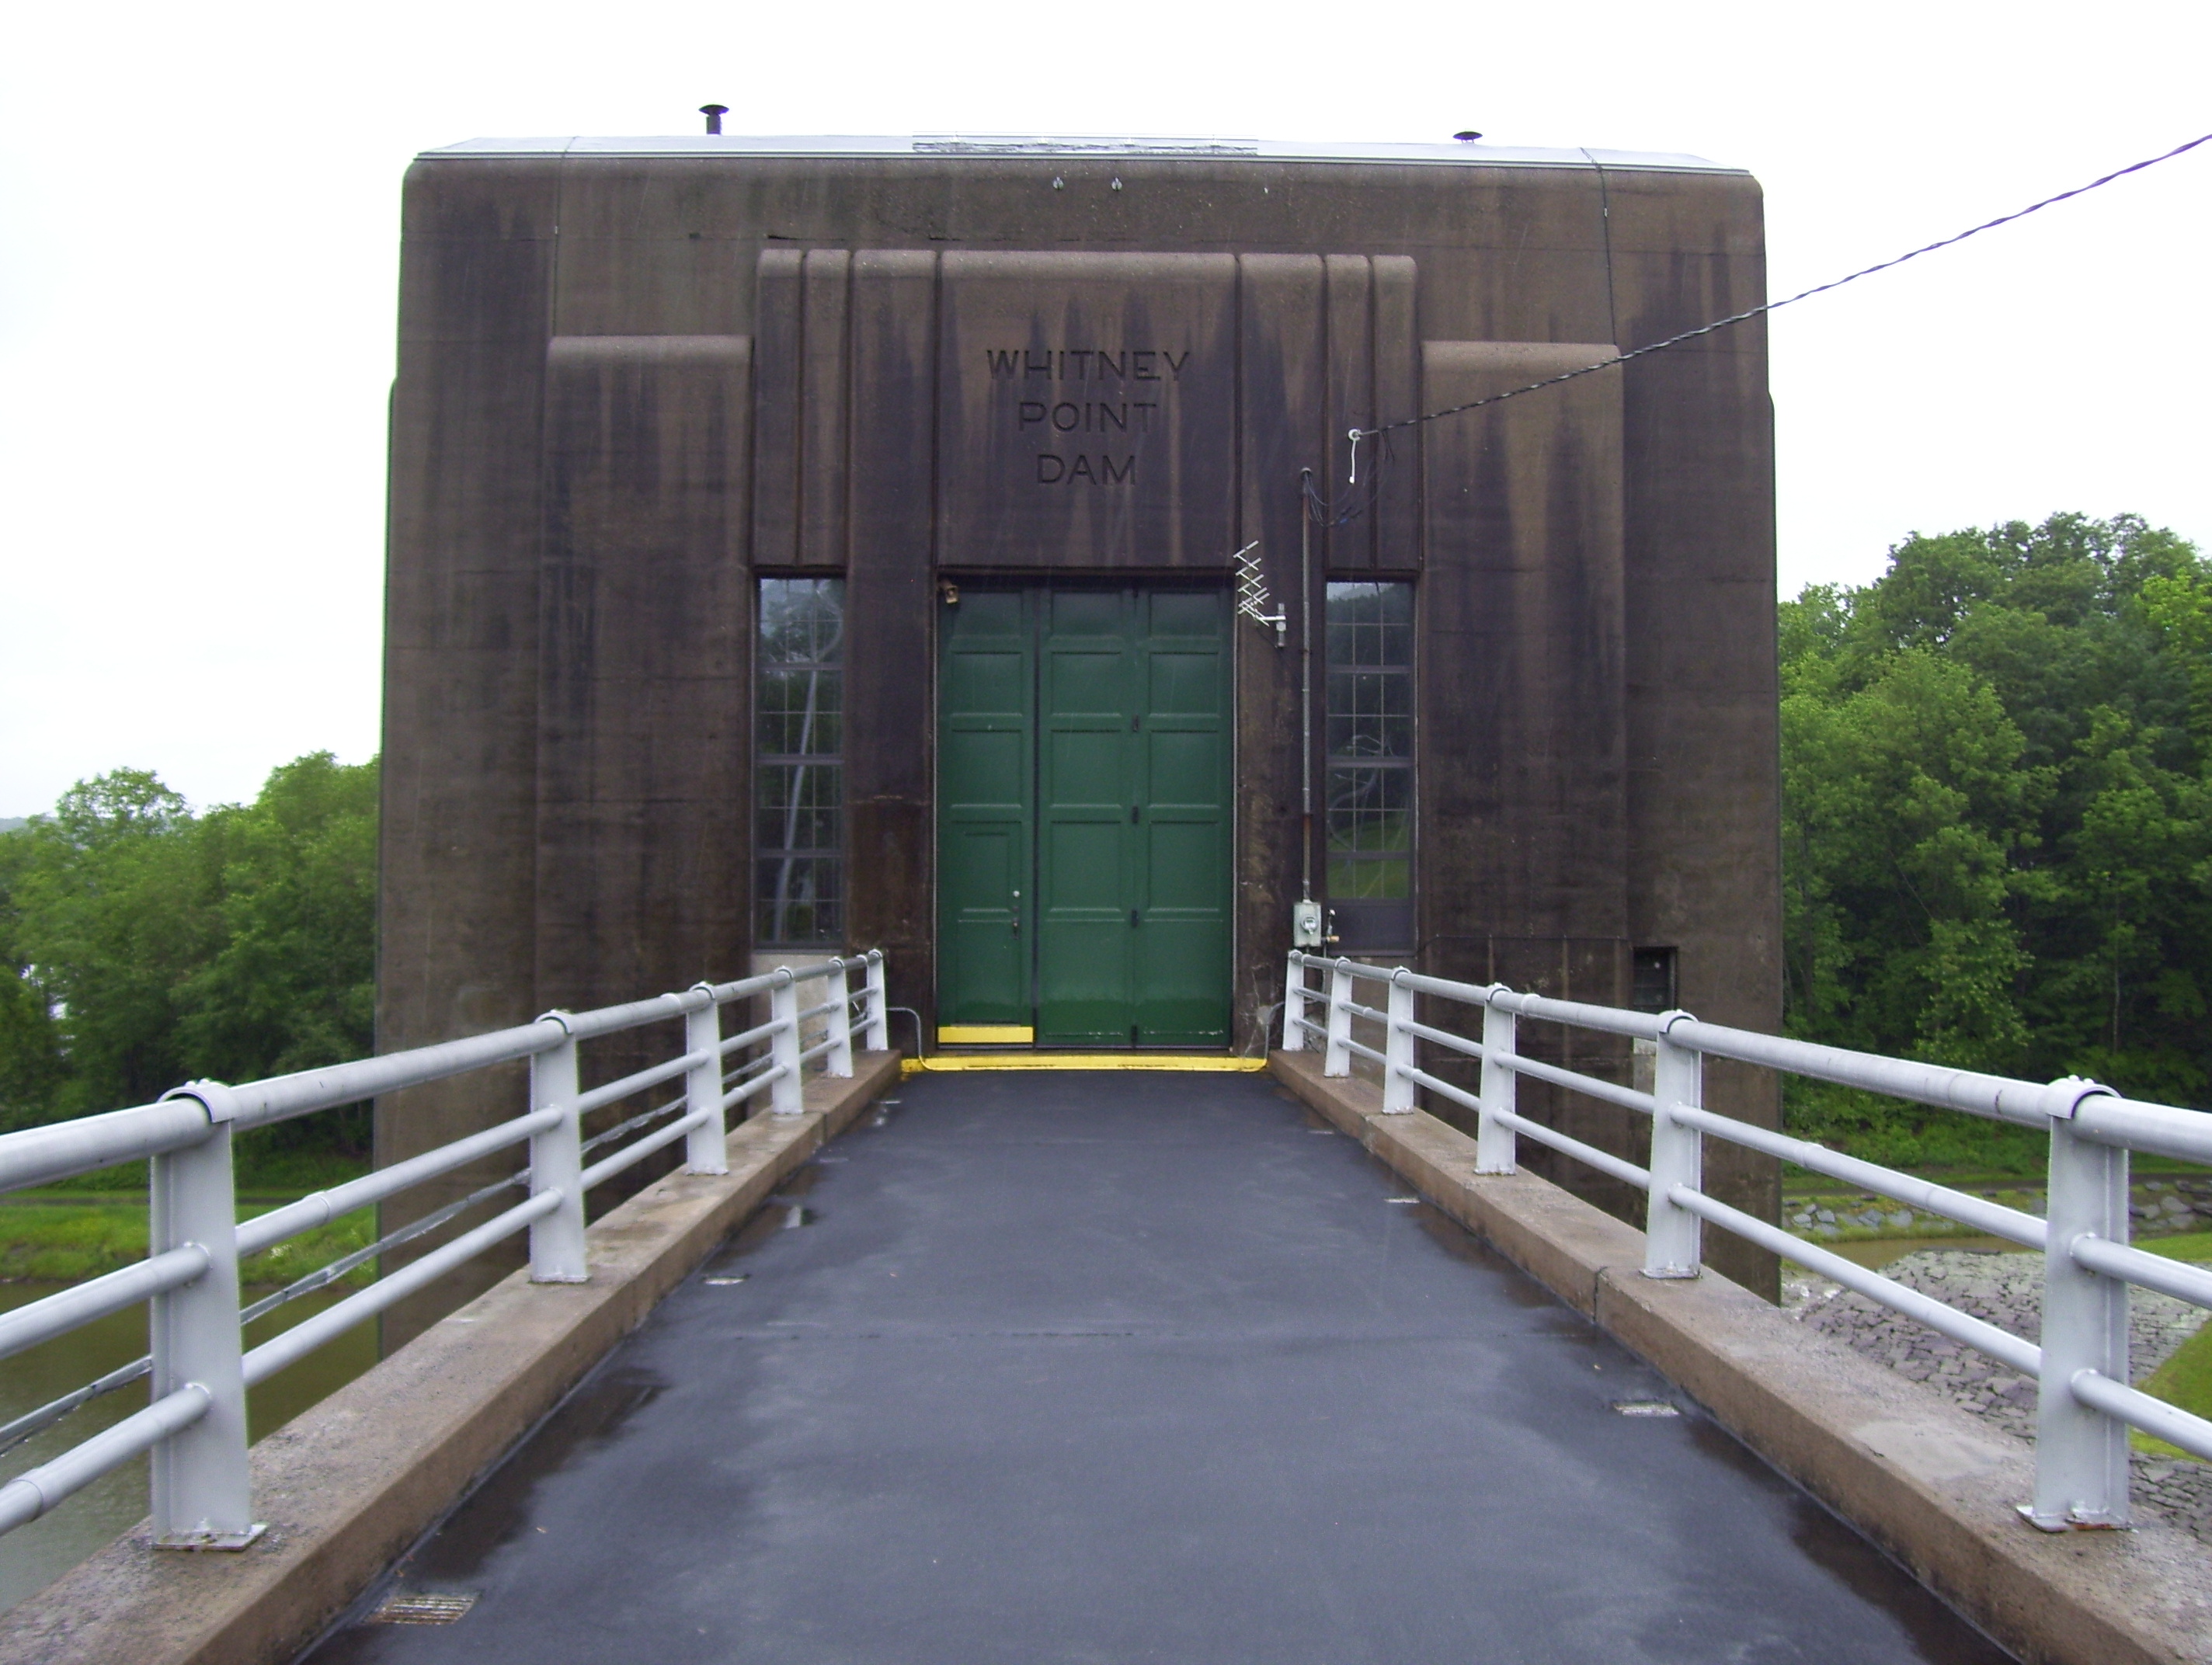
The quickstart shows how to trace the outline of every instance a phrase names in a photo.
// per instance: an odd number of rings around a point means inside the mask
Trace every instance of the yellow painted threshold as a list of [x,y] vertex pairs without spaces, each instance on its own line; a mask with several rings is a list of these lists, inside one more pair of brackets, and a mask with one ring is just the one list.
[[1011,1052],[933,1056],[902,1060],[902,1075],[927,1072],[994,1070],[998,1071],[1136,1070],[1193,1072],[1257,1072],[1267,1068],[1267,1060],[1211,1054],[1182,1054],[1146,1053],[1066,1054]]
[[1032,1044],[1036,1038],[1033,1026],[1010,1024],[968,1024],[964,1025],[941,1025],[939,1030],[939,1045],[1003,1044]]

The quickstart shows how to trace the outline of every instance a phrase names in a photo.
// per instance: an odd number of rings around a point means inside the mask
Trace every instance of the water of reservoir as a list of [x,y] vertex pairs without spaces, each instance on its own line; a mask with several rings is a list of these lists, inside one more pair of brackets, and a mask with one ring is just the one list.
[[[146,1518],[149,1508],[148,1459],[143,1455],[102,1477],[43,1517],[0,1539],[0,1613],[27,1598]],[[148,1309],[142,1306],[103,1319],[0,1363],[0,1423],[10,1420],[126,1364],[148,1352]],[[376,1325],[368,1321],[249,1391],[251,1437],[259,1439],[375,1363]],[[94,1401],[0,1458],[0,1480],[36,1467],[147,1405],[147,1383],[143,1379]],[[246,1333],[249,1349],[351,1293],[342,1288],[300,1297],[257,1322]],[[18,1284],[0,1285],[0,1312],[28,1303],[66,1285]]]

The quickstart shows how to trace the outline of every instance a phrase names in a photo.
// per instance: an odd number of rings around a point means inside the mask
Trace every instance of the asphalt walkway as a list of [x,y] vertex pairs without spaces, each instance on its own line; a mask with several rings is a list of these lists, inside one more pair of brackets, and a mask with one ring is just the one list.
[[389,1589],[475,1599],[452,1624],[349,1623],[309,1655],[319,1665],[358,1662],[774,1662],[774,1665],[1422,1664],[1992,1661],[2005,1657],[1602,1336],[1433,1210],[1261,1075],[1134,1073],[930,1073],[907,1081],[879,1117],[823,1152],[400,1565]]

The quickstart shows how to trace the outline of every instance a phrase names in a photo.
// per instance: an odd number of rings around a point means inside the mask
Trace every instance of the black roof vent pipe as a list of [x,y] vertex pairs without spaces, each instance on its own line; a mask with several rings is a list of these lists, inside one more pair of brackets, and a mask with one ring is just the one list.
[[709,135],[720,135],[722,131],[721,118],[727,112],[728,106],[720,104],[711,103],[699,107],[701,112],[706,118],[706,132]]

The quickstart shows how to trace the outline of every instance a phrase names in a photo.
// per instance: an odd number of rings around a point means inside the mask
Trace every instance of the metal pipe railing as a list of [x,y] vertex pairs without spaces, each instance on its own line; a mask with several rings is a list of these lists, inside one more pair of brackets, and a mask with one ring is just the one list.
[[[191,1082],[155,1103],[0,1136],[0,1194],[134,1160],[153,1162],[152,1252],[138,1262],[0,1316],[0,1358],[145,1301],[154,1304],[152,1353],[10,1423],[9,1434],[24,1438],[100,1395],[151,1374],[152,1404],[0,1487],[0,1534],[34,1519],[117,1465],[151,1450],[157,1547],[240,1547],[256,1535],[246,1461],[245,1390],[501,1242],[528,1231],[533,1281],[585,1281],[584,1195],[682,1139],[690,1172],[722,1173],[728,1110],[765,1091],[779,1115],[803,1109],[803,1071],[813,1061],[832,1076],[851,1076],[855,1033],[870,1049],[888,1049],[886,986],[880,950],[585,1012],[551,1012],[534,1023],[401,1053],[241,1085]],[[526,1059],[531,1066],[531,1108],[517,1118],[239,1223],[230,1152],[235,1132]],[[526,1140],[531,1164],[241,1311],[237,1261]],[[242,1346],[243,1324],[277,1303],[331,1282],[368,1258],[460,1219],[514,1183],[531,1195],[248,1352]],[[579,1047],[602,1037],[674,1022],[684,1024],[680,1053],[586,1091],[579,1083]],[[584,1117],[681,1077],[684,1095],[585,1139]],[[769,998],[770,1018],[725,1039],[719,1033],[720,1008],[760,994]],[[801,1012],[796,987],[826,981],[826,999]],[[731,1055],[765,1042],[769,1050],[724,1073]],[[823,1038],[802,1048],[799,1028],[819,1019]],[[586,1152],[626,1138],[609,1156],[585,1167]],[[685,1114],[649,1133],[639,1131],[678,1109]]]
[[[1528,1137],[1645,1192],[1645,1275],[1666,1279],[1699,1275],[1702,1225],[1715,1225],[1802,1264],[2038,1380],[2037,1496],[2022,1512],[2044,1529],[2124,1524],[2128,1517],[2126,1429],[2130,1425],[2212,1461],[2212,1424],[2128,1387],[2126,1292],[2135,1284],[2212,1309],[2212,1272],[2127,1247],[2126,1162],[2131,1150],[2212,1164],[2212,1113],[2126,1100],[2078,1078],[2038,1084],[1705,1024],[1682,1011],[1651,1015],[1292,951],[1288,957],[1280,1044],[1290,1052],[1324,1049],[1323,1074],[1346,1077],[1356,1055],[1381,1065],[1385,1113],[1413,1109],[1417,1088],[1476,1113],[1478,1171],[1514,1172],[1516,1137]],[[1726,1205],[1702,1189],[1703,1138],[1716,1137],[1852,1183],[2045,1254],[2045,1302],[2039,1346]],[[2051,1139],[2045,1219],[1715,1113],[1702,1105],[1702,1066],[1707,1057],[1746,1063],[2045,1131]],[[1516,1083],[1523,1077],[1651,1116],[1652,1158],[1648,1170],[1527,1118],[1516,1109]],[[1656,1048],[1654,1090],[1649,1094],[1522,1054],[1517,1025],[1526,1019],[1648,1042]],[[1480,1064],[1480,1091],[1444,1081],[1419,1066],[1420,1043]],[[1472,1006],[1483,1012],[1480,1040],[1442,1028],[1437,1004]],[[1351,999],[1354,984],[1387,984],[1390,1005],[1381,1011]],[[1383,1027],[1381,1050],[1352,1037],[1354,1018]],[[1415,996],[1430,1000],[1429,1022],[1415,1017]]]

